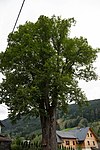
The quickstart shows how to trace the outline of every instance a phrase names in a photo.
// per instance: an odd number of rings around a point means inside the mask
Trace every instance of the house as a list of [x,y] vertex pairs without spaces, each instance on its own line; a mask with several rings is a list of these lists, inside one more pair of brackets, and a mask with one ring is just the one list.
[[4,126],[0,120],[0,150],[11,150],[11,139],[1,134],[1,128],[4,127]]
[[98,145],[98,140],[99,142],[98,138],[92,130],[91,128],[87,127],[85,128],[75,128],[71,130],[64,132],[62,131],[58,131],[56,132],[57,136],[57,141],[58,145],[63,146],[67,148],[69,148],[69,147],[74,149],[75,150],[78,148],[81,148],[83,150],[90,150],[97,149],[99,150]]
[[11,150],[11,139],[2,135],[0,135],[0,150]]
[[77,138],[72,134],[66,132],[60,131],[56,131],[57,139],[57,143],[61,148],[64,147],[68,148],[71,147],[74,149],[76,149],[76,144]]

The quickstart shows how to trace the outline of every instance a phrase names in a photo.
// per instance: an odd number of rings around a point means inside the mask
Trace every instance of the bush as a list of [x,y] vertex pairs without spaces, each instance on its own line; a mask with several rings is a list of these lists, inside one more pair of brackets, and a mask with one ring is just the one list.
[[11,146],[11,150],[22,150],[20,146],[15,144],[12,144]]

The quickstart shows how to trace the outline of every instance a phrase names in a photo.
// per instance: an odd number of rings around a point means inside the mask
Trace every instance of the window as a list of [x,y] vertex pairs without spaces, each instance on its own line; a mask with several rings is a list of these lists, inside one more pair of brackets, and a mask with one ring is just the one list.
[[66,145],[70,145],[70,142],[68,141],[66,141]]
[[95,145],[95,142],[93,140],[93,145]]
[[92,133],[90,133],[91,138],[92,137]]
[[89,133],[87,133],[88,138],[89,137]]
[[87,141],[88,145],[90,145],[90,143],[91,142]]
[[75,145],[75,141],[73,141],[73,145]]

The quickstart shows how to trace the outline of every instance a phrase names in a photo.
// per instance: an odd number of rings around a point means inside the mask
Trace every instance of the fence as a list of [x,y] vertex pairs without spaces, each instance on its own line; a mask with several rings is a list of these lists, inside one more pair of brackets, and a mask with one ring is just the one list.
[[[42,150],[42,148],[41,143],[37,142],[33,143],[29,143],[25,142],[26,143],[20,143],[20,145],[17,145],[16,149],[15,147],[12,147],[12,150]],[[58,146],[58,149],[56,150],[75,150],[71,147],[65,148],[65,147]]]

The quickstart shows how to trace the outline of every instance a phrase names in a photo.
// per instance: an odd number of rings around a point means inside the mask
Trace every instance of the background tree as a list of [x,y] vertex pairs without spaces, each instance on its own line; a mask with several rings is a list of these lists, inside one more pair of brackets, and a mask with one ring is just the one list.
[[78,126],[82,128],[83,127],[87,127],[88,125],[88,120],[86,118],[82,118],[79,123]]
[[41,124],[42,130],[42,142],[43,150],[56,150],[56,108],[65,109],[67,108],[68,103],[74,101],[80,105],[86,100],[85,94],[81,90],[78,85],[78,80],[81,79],[88,81],[97,78],[92,64],[95,60],[97,56],[98,49],[93,49],[88,43],[87,39],[82,37],[78,38],[70,38],[70,29],[72,25],[75,25],[75,21],[74,18],[66,19],[62,19],[59,17],[55,17],[49,18],[45,16],[40,16],[36,23],[26,22],[25,25],[20,25],[17,31],[8,35],[8,45],[6,51],[0,54],[0,67],[1,73],[5,76],[0,86],[0,101],[6,104],[9,108],[9,117],[13,120],[19,119],[21,115],[40,115]]

